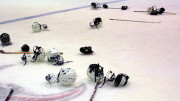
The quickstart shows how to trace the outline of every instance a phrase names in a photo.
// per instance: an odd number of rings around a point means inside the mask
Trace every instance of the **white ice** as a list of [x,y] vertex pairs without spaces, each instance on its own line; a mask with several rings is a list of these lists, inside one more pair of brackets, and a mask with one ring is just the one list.
[[[87,69],[90,64],[97,63],[104,67],[105,73],[109,70],[113,70],[116,74],[120,73],[124,73],[128,74],[130,78],[126,87],[115,87],[110,84],[108,84],[98,89],[94,101],[180,101],[180,22],[180,0],[127,0],[108,4],[109,7],[119,7],[126,5],[131,8],[125,11],[114,9],[106,9],[92,10],[90,7],[72,11],[61,13],[25,20],[0,25],[0,34],[5,32],[10,34],[13,45],[4,47],[0,46],[0,50],[2,49],[6,51],[20,51],[23,44],[27,44],[32,48],[36,45],[41,46],[46,50],[53,48],[59,49],[63,54],[64,60],[71,60],[75,62],[65,64],[62,66],[54,66],[46,61],[39,63],[34,63],[28,62],[26,66],[23,66],[23,62],[21,60],[21,55],[8,55],[0,54],[0,66],[14,64],[16,65],[0,71],[0,83],[7,84],[9,83],[18,85],[36,94],[52,94],[58,92],[62,92],[68,88],[55,85],[50,87],[45,80],[45,76],[50,73],[57,74],[62,67],[66,67],[75,69],[77,73],[77,79],[74,86],[83,83],[85,83],[87,87],[83,94],[70,100],[73,101],[88,101],[90,98],[95,85],[96,84],[88,80],[86,73]],[[0,22],[20,18],[56,11],[90,5],[93,0],[0,0]],[[152,5],[159,7],[164,7],[167,12],[173,12],[178,14],[176,15],[172,15],[166,14],[155,16],[148,15],[147,13],[135,13],[134,10],[145,10]],[[49,31],[44,31],[37,33],[33,33],[31,26],[33,22],[38,22],[41,24],[47,24],[49,27]],[[132,22],[110,21],[109,18],[133,20],[154,21],[160,21],[163,22],[158,24],[138,23]],[[89,29],[89,23],[96,17],[101,17],[104,25],[98,29]],[[79,52],[79,48],[83,46],[92,46],[94,53],[93,55],[83,55]],[[109,2],[109,0],[99,0],[95,1],[100,3]]]

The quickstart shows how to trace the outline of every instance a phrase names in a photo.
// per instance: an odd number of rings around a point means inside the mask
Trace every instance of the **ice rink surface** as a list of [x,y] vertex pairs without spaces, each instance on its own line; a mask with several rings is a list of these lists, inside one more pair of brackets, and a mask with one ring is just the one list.
[[[82,91],[76,96],[65,99],[61,98],[56,100],[59,101],[63,100],[74,101],[87,101],[89,100],[94,89],[95,84],[88,79],[86,73],[87,69],[90,64],[99,63],[104,69],[104,74],[109,70],[111,70],[117,74],[120,73],[124,73],[128,74],[130,78],[128,84],[124,87],[115,87],[111,84],[107,84],[101,88],[98,88],[94,101],[180,101],[180,19],[180,0],[123,0],[116,0],[112,1],[106,0],[95,1],[100,3],[109,2],[108,7],[119,7],[126,5],[131,8],[125,11],[114,9],[106,9],[92,10],[89,6],[92,0],[22,0],[1,0],[0,7],[0,34],[5,32],[9,34],[13,45],[4,47],[0,46],[0,50],[9,51],[21,51],[21,46],[24,44],[28,44],[32,50],[34,45],[42,46],[46,51],[52,48],[58,49],[64,53],[63,56],[65,60],[75,61],[61,66],[54,66],[47,62],[47,58],[45,61],[38,63],[34,63],[28,62],[26,66],[23,66],[23,62],[21,60],[21,55],[10,55],[0,54],[0,83],[2,86],[15,85],[21,88],[27,93],[31,92],[31,94],[40,95],[62,94],[81,85],[83,85]],[[45,76],[50,73],[57,74],[62,67],[66,67],[75,69],[77,73],[77,79],[74,85],[70,87],[65,87],[55,84],[50,86],[45,80]],[[159,8],[164,7],[167,12],[173,12],[178,14],[176,15],[165,14],[156,16],[149,15],[146,13],[135,13],[134,10],[145,10],[153,5]],[[47,24],[49,28],[49,31],[42,31],[38,33],[34,33],[31,27],[33,22],[38,22],[41,24]],[[103,22],[102,28],[94,29],[89,28],[89,23],[96,17],[101,17]],[[161,21],[161,23],[145,23],[131,22],[111,21],[110,18],[119,19],[153,21]],[[83,55],[79,52],[79,48],[83,46],[92,46],[94,53],[91,55]],[[26,99],[10,99],[10,101],[23,101]],[[65,12],[60,12],[64,10],[68,10]],[[28,19],[24,18],[31,17]]]

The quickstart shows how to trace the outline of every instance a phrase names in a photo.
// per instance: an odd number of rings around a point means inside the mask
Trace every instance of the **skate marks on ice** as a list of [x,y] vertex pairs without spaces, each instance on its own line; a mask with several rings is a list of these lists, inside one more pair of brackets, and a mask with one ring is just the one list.
[[[13,84],[10,84],[6,85],[6,88],[12,88],[14,91],[12,95],[12,97],[11,95],[8,101],[53,101],[51,100],[56,101],[66,101],[76,97],[82,94],[86,89],[86,85],[83,83],[77,86],[72,89],[68,90],[64,92],[54,94],[44,95],[37,95],[31,92],[29,92],[21,87]],[[4,90],[2,89],[0,89],[0,92],[4,92]],[[0,101],[4,99],[0,98]],[[2,87],[3,85],[4,84],[0,84]]]
[[[84,6],[73,8],[68,9],[64,10],[57,11],[45,13],[43,14],[34,15],[26,17],[14,19],[0,22],[0,25],[14,22],[26,20],[40,17],[51,15],[60,13],[64,13],[65,12],[77,10],[90,7],[90,5],[86,5],[88,6]],[[124,0],[114,0],[116,1],[112,1],[101,3],[102,4],[107,4],[114,3],[122,1],[126,1]]]
[[2,65],[0,66],[0,70],[5,69],[5,68],[15,66],[15,64],[11,64],[7,65]]

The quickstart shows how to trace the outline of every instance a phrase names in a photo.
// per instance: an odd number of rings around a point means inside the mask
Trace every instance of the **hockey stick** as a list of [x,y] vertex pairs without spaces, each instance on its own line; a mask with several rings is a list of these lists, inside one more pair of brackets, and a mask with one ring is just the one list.
[[15,90],[11,89],[5,101],[8,101],[9,100],[11,96],[14,91]]
[[130,20],[117,19],[109,19],[111,20],[120,21],[124,21],[135,22],[148,23],[162,23],[160,22],[154,22],[142,21]]
[[0,53],[5,54],[25,54],[23,53],[30,54],[34,54],[34,52],[6,52],[2,50],[0,50]]
[[93,99],[97,90],[98,86],[99,86],[100,82],[98,82],[95,87],[94,90],[94,91],[89,101],[93,101]]
[[[175,15],[176,15],[176,13],[164,12],[162,13],[165,13]],[[149,12],[147,11],[132,11],[135,12]]]
[[[122,8],[106,8],[109,9],[121,9],[122,11]],[[129,9],[128,7],[127,9]]]

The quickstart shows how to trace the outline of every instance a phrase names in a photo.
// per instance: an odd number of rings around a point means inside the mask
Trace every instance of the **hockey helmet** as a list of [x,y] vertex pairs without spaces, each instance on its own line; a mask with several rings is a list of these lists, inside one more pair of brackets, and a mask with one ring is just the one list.
[[87,76],[92,80],[96,82],[99,82],[103,77],[104,76],[103,67],[102,67],[98,64],[92,64],[88,67],[87,72]]

